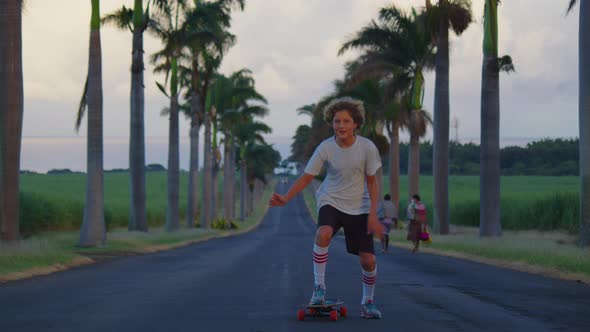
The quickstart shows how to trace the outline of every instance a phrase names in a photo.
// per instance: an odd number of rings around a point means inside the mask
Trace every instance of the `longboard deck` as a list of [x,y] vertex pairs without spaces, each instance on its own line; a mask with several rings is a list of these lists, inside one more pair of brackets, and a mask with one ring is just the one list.
[[310,304],[304,305],[304,309],[298,310],[297,317],[299,321],[303,321],[307,317],[329,317],[333,321],[338,320],[338,314],[341,317],[347,317],[347,308],[343,304],[345,303],[336,299],[330,299],[332,300],[327,300],[322,304]]
[[344,302],[336,300],[326,300],[324,304],[307,304],[306,307],[309,308],[319,309],[320,308],[330,308],[344,304]]

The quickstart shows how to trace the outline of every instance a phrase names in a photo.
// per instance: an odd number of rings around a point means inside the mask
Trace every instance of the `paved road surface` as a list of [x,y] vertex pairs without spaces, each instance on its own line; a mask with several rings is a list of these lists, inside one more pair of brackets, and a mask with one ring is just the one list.
[[573,282],[557,280],[456,259],[420,253],[414,256],[406,250],[394,248],[392,253],[378,256],[378,277],[376,298],[385,319],[368,321],[358,317],[361,292],[361,273],[357,258],[345,253],[344,240],[338,236],[332,243],[327,269],[328,295],[346,301],[350,317],[334,322],[324,319],[300,322],[296,320],[297,309],[310,298],[313,282],[311,252],[314,227],[301,196],[285,207],[270,209],[259,228],[241,236],[214,240],[166,252],[116,259],[55,274],[0,285],[0,331],[138,331],[242,331],[255,332],[302,331],[531,331],[590,331],[590,286]]

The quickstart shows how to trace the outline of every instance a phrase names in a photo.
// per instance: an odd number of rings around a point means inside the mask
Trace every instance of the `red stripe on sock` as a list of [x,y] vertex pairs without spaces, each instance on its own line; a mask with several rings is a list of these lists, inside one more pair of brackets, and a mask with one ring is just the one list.
[[376,279],[376,275],[375,277],[368,277],[363,275],[362,281],[367,284],[371,285],[375,284]]

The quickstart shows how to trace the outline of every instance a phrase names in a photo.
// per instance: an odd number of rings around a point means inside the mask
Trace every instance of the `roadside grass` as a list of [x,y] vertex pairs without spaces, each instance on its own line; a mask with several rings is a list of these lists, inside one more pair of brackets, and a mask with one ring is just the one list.
[[[480,238],[477,227],[468,226],[452,225],[451,234],[443,236],[432,233],[433,242],[429,245],[421,244],[420,251],[424,252],[461,258],[498,266],[560,278],[574,280],[580,280],[590,284],[590,248],[583,249],[576,246],[576,235],[560,230],[545,231],[535,230],[504,230],[502,236],[497,238]],[[394,246],[408,249],[412,249],[412,244],[406,240],[407,228],[391,231],[390,238]],[[303,194],[314,219],[317,218],[314,195],[312,190],[305,190]],[[539,199],[544,198],[537,187],[533,193],[518,191],[518,195],[533,196]],[[425,191],[423,196],[432,197],[430,192]],[[514,184],[516,189],[526,184]],[[406,211],[402,211],[401,216],[403,221]],[[549,190],[545,189],[543,193],[550,195]],[[551,184],[557,182],[553,179],[549,179]],[[478,197],[479,193],[471,193]],[[569,189],[569,183],[564,186]]]
[[110,229],[107,233],[107,241],[104,246],[89,248],[76,247],[79,236],[79,230],[40,233],[23,240],[17,245],[10,246],[0,243],[0,282],[50,273],[68,268],[68,267],[91,263],[96,260],[107,257],[130,255],[166,250],[214,238],[240,234],[251,230],[259,224],[268,207],[268,201],[276,182],[272,181],[265,189],[261,199],[256,205],[252,214],[245,218],[244,222],[236,221],[240,228],[230,230],[189,228],[182,228],[174,232],[167,232],[163,226],[150,228],[150,232],[130,232],[123,228]]
[[[443,236],[432,233],[432,243],[428,245],[421,244],[420,248],[426,252],[459,253],[466,254],[465,258],[479,257],[513,263],[511,267],[535,273],[535,267],[548,269],[565,274],[571,274],[571,279],[584,279],[590,283],[590,248],[582,249],[575,245],[575,237],[563,232],[553,231],[549,232],[533,231],[504,231],[502,236],[497,238],[480,238],[478,234],[479,230],[475,227],[453,227],[450,235]],[[407,230],[392,230],[390,238],[394,244],[409,249],[413,246],[405,239]],[[498,263],[493,261],[487,263]],[[550,274],[551,271],[544,271]]]

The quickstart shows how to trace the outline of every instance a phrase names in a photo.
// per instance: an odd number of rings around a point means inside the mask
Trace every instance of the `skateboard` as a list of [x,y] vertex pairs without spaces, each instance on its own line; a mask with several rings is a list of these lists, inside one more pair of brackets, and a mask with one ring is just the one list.
[[324,304],[313,305],[309,304],[305,305],[305,309],[299,309],[297,313],[297,320],[302,321],[307,317],[329,317],[333,321],[337,321],[339,317],[338,314],[342,317],[347,317],[347,308],[343,306],[344,302],[334,299],[332,300],[326,300]]

